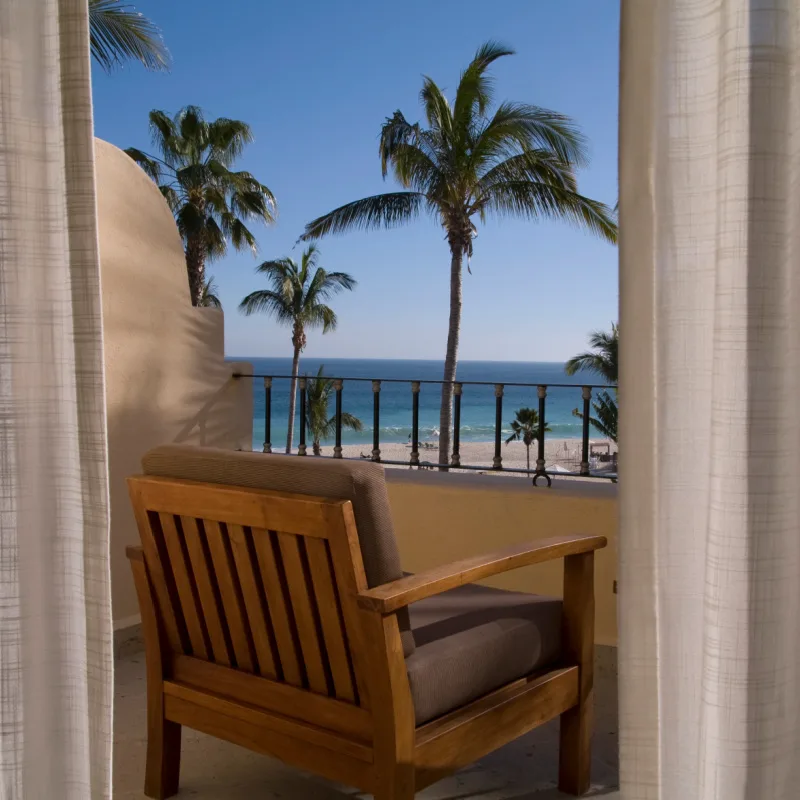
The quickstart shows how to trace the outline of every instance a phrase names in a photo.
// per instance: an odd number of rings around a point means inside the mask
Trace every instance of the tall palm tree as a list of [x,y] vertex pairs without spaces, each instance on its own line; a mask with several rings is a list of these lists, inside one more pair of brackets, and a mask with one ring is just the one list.
[[[336,416],[328,416],[329,399],[334,389],[334,379],[324,376],[324,365],[320,365],[316,378],[307,379],[306,424],[312,438],[313,452],[315,456],[321,455],[321,442],[334,436],[336,429]],[[342,427],[356,431],[364,430],[362,420],[351,414],[343,411],[341,417]]]
[[131,5],[122,4],[119,0],[88,0],[91,54],[100,65],[108,72],[128,59],[139,61],[149,70],[168,70],[170,58],[163,41],[160,29],[151,21],[140,13]]
[[570,359],[565,366],[565,373],[571,376],[582,370],[592,371],[601,376],[607,382],[615,385],[618,381],[618,343],[619,335],[618,324],[612,322],[610,332],[604,331],[594,331],[589,336],[589,345],[592,350],[581,353]]
[[[538,440],[539,434],[539,418],[538,411],[524,406],[516,411],[515,418],[510,424],[513,433],[506,440],[506,444],[516,440],[522,440],[526,447],[527,469],[530,472],[530,448],[534,441]],[[550,432],[550,427],[545,424],[544,432]]]
[[171,118],[164,111],[152,110],[149,115],[152,142],[160,155],[150,155],[136,148],[125,150],[159,186],[173,213],[184,242],[190,292],[193,305],[199,305],[202,297],[206,263],[225,254],[229,242],[238,250],[248,248],[255,254],[257,250],[255,237],[244,223],[254,220],[272,223],[276,209],[275,199],[270,190],[247,171],[232,171],[232,167],[246,145],[254,140],[250,128],[245,122],[224,118],[206,121],[200,108],[188,105]]
[[490,113],[493,96],[493,82],[487,71],[492,63],[514,51],[490,41],[482,46],[461,76],[452,106],[432,78],[425,77],[420,95],[428,127],[409,122],[399,110],[383,124],[378,147],[384,179],[390,168],[398,182],[407,190],[382,194],[352,202],[310,222],[301,238],[307,240],[352,229],[391,227],[408,222],[425,210],[443,226],[450,251],[450,316],[442,388],[439,462],[447,463],[451,436],[453,383],[456,376],[462,300],[462,263],[471,256],[478,223],[490,215],[569,219],[614,242],[617,237],[613,212],[601,203],[579,195],[574,168],[586,161],[584,139],[570,118],[536,106],[503,101]]
[[202,307],[208,307],[222,310],[222,304],[217,294],[218,289],[214,281],[214,276],[210,276],[204,283],[200,302],[197,304]]
[[334,330],[337,324],[336,313],[325,303],[334,295],[344,290],[352,290],[357,283],[349,274],[342,272],[327,272],[318,265],[319,251],[315,245],[310,245],[303,253],[300,264],[290,258],[264,262],[256,270],[265,276],[270,288],[255,291],[245,297],[238,308],[247,315],[262,312],[274,318],[278,323],[291,326],[293,353],[286,452],[291,452],[293,437],[297,383],[300,355],[306,344],[306,330],[321,327],[324,334]]
[[[589,337],[590,351],[583,352],[570,359],[565,366],[565,372],[569,375],[573,375],[582,370],[592,371],[600,376],[605,381],[611,384],[618,384],[618,349],[619,331],[618,324],[612,322],[610,332],[602,331],[593,331]],[[613,388],[614,396],[607,390],[600,391],[592,402],[594,414],[590,414],[589,423],[603,436],[617,442],[618,401],[618,389]],[[583,413],[577,408],[572,411],[574,416],[583,419]]]

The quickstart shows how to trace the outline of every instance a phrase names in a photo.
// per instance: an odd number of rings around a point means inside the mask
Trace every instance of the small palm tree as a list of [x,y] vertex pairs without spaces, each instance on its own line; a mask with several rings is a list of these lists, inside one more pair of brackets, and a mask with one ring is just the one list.
[[128,59],[139,61],[149,70],[168,70],[170,58],[162,38],[161,32],[157,26],[132,6],[123,4],[118,0],[88,0],[91,54],[107,73]]
[[[515,419],[511,423],[512,434],[506,440],[506,444],[516,440],[521,440],[526,447],[527,469],[530,472],[530,449],[533,442],[537,440],[539,436],[539,418],[538,411],[524,406],[516,411]],[[546,424],[543,431],[550,432],[551,428]]]
[[152,140],[160,155],[153,156],[135,148],[125,150],[158,185],[173,212],[184,243],[192,305],[200,305],[205,279],[205,263],[225,255],[229,241],[237,250],[249,249],[255,254],[257,250],[255,237],[245,223],[253,219],[269,224],[275,220],[276,204],[273,194],[249,172],[231,170],[233,165],[253,138],[250,127],[244,122],[223,118],[206,121],[200,108],[188,105],[172,118],[162,111],[152,110],[149,116]]
[[325,302],[334,295],[344,290],[352,290],[357,283],[349,274],[342,272],[327,272],[317,265],[319,252],[315,245],[310,245],[303,253],[300,264],[289,258],[263,262],[256,270],[265,276],[271,288],[253,292],[243,299],[239,308],[244,314],[264,313],[274,318],[278,322],[292,327],[293,356],[286,452],[291,452],[293,437],[297,382],[300,355],[306,344],[306,329],[321,327],[324,334],[335,329],[337,322],[336,314]]
[[420,96],[428,127],[409,122],[399,110],[382,125],[379,152],[384,179],[390,168],[405,191],[380,194],[352,202],[315,219],[306,226],[302,239],[308,240],[353,229],[392,227],[414,220],[424,210],[442,225],[450,250],[450,309],[440,414],[440,464],[448,461],[452,420],[453,382],[456,378],[462,301],[462,263],[472,255],[478,220],[483,223],[488,216],[567,219],[613,242],[618,232],[613,212],[604,205],[579,194],[574,170],[586,161],[585,140],[569,117],[540,107],[512,102],[502,102],[490,113],[494,91],[488,68],[499,58],[513,54],[513,50],[492,42],[483,45],[461,75],[452,106],[434,80],[425,76]]
[[203,289],[200,301],[198,305],[202,307],[208,307],[222,310],[222,304],[217,294],[218,289],[214,281],[214,276],[212,275],[204,282]]
[[[315,456],[321,455],[321,442],[334,436],[336,429],[336,420],[335,416],[328,417],[329,398],[334,390],[334,382],[332,378],[324,376],[324,365],[321,365],[315,378],[308,378],[307,385],[306,424],[312,438],[313,452]],[[360,419],[349,413],[343,411],[341,416],[342,427],[355,431],[363,431],[363,424]]]
[[593,331],[589,337],[589,344],[592,350],[578,354],[569,360],[565,366],[565,373],[571,376],[582,370],[592,371],[601,376],[607,382],[615,385],[618,381],[618,347],[619,333],[618,324],[612,323],[611,332],[601,331]]
[[[618,355],[619,333],[618,324],[612,323],[610,332],[602,331],[595,331],[590,334],[589,341],[592,350],[578,354],[569,360],[565,366],[565,372],[570,376],[584,369],[599,374],[604,381],[615,385],[618,381]],[[593,415],[589,416],[589,423],[605,437],[617,442],[618,398],[618,391],[615,387],[613,396],[608,390],[601,391],[592,402]],[[583,419],[583,413],[577,408],[572,411],[574,416]]]
[[[603,436],[617,442],[618,405],[616,399],[608,391],[602,390],[591,403],[594,414],[590,414],[589,423]],[[583,413],[577,408],[572,411],[574,416],[583,419]]]

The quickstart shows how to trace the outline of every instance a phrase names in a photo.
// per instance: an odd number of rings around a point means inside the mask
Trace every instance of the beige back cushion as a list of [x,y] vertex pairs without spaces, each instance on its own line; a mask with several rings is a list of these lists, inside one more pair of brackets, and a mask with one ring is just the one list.
[[[142,459],[144,474],[219,484],[297,493],[352,501],[367,581],[370,588],[398,579],[403,575],[390,512],[383,467],[374,463],[237,451],[182,445],[166,445],[151,450]],[[414,647],[407,614],[399,616],[405,653],[409,656]]]

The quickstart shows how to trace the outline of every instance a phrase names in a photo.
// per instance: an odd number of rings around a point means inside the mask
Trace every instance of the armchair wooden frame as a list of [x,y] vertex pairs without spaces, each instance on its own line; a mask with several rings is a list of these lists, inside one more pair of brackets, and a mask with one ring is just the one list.
[[[484,557],[470,558],[368,590],[351,502],[171,479],[142,476],[129,479],[129,489],[143,545],[127,548],[141,611],[146,656],[148,736],[145,795],[164,799],[178,792],[182,725],[205,732],[388,800],[410,800],[417,791],[557,716],[561,717],[559,787],[576,796],[589,790],[594,642],[594,551],[607,545],[601,536],[564,536],[518,545]],[[513,569],[564,557],[563,660],[551,669],[522,678],[425,725],[416,726],[397,612],[415,601]]]

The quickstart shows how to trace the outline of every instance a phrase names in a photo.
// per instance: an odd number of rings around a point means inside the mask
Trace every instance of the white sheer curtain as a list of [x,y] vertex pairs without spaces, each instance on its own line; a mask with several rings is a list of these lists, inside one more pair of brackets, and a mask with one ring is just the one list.
[[620,653],[622,798],[628,800],[795,800],[800,796],[800,4],[795,0],[623,0],[620,163],[621,269],[621,416]]
[[110,797],[112,662],[108,540],[108,513],[101,307],[95,203],[87,0],[0,0],[0,799],[5,800],[81,800]]

